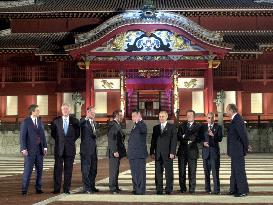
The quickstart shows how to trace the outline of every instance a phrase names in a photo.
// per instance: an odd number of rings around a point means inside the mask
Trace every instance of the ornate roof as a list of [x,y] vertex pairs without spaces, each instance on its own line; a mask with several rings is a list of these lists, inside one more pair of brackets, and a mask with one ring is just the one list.
[[[109,15],[109,13],[119,13],[128,10],[141,10],[144,6],[148,0],[78,0],[38,0],[37,3],[24,6],[19,5],[14,7],[6,8],[0,8],[0,15],[6,15],[11,16],[21,14],[43,14],[46,16],[54,16],[57,12],[59,16],[69,13],[86,13],[97,14],[98,16],[102,16]],[[245,11],[249,12],[252,11],[261,11],[261,12],[273,10],[273,5],[270,0],[209,0],[173,0],[169,1],[163,0],[154,0],[153,6],[158,10],[165,11],[184,12],[188,12],[192,13],[197,12],[215,12],[219,11],[221,12],[234,11],[238,12]]]

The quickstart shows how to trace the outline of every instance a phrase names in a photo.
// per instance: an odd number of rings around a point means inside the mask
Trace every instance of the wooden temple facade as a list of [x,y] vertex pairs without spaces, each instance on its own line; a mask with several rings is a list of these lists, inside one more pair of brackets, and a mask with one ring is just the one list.
[[239,1],[231,0],[229,5],[222,0],[208,2],[199,0],[185,1],[174,0],[170,1],[156,0],[152,1],[124,0],[107,1],[91,0],[68,1],[64,0],[48,0],[30,1],[5,1],[0,6],[0,119],[4,122],[13,122],[23,119],[27,114],[27,107],[32,103],[41,103],[43,120],[48,121],[60,113],[60,107],[63,102],[71,102],[72,93],[79,92],[85,101],[82,111],[84,115],[86,106],[95,105],[100,119],[105,120],[115,109],[121,108],[129,118],[132,108],[139,108],[146,118],[155,118],[160,110],[167,110],[172,117],[180,110],[180,119],[184,118],[186,109],[195,109],[201,119],[209,111],[216,111],[215,100],[217,92],[223,90],[226,95],[225,103],[236,103],[240,111],[247,120],[273,120],[273,45],[273,4],[269,1]]

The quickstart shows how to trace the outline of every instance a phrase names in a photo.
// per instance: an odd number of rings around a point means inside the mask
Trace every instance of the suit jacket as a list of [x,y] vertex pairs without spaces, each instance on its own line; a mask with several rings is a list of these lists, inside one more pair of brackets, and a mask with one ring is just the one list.
[[93,155],[97,156],[97,150],[96,139],[98,131],[98,126],[96,122],[94,121],[93,121],[96,131],[96,133],[94,133],[91,125],[89,120],[87,120],[84,118],[83,117],[80,121],[81,136],[80,153],[82,155],[90,156]]
[[238,157],[245,156],[247,152],[249,144],[246,128],[244,122],[244,121],[241,116],[237,113],[232,120],[228,131],[227,142],[227,152],[228,156],[233,157]]
[[128,158],[131,159],[145,159],[148,155],[146,142],[147,132],[147,127],[144,121],[139,121],[139,122],[135,124],[130,134],[128,141]]
[[219,142],[221,142],[223,137],[222,132],[222,127],[219,125],[214,123],[212,129],[211,129],[214,135],[215,136],[211,137],[208,134],[208,124],[203,124],[201,133],[202,133],[203,142],[209,142],[209,147],[207,147],[203,146],[202,153],[202,157],[203,159],[214,158],[219,158],[220,156],[220,151]]
[[65,135],[63,127],[63,121],[62,116],[58,116],[60,117],[55,118],[51,124],[51,135],[54,140],[55,140],[54,155],[61,156],[64,154],[67,156],[75,156],[76,152],[75,142],[79,137],[80,133],[79,124],[79,120],[74,117],[70,116],[69,117],[69,122],[67,134]]
[[183,123],[179,125],[177,137],[180,144],[178,150],[177,155],[184,158],[196,159],[199,158],[199,152],[198,148],[197,143],[201,142],[200,133],[200,124],[199,124],[195,122],[188,128],[187,125],[188,122],[183,122]]
[[39,118],[38,117],[37,122],[38,128],[35,126],[31,118],[32,117],[29,117],[25,118],[21,125],[20,130],[20,151],[25,150],[27,150],[29,155],[35,155],[37,150],[37,141],[39,137],[39,142],[38,150],[39,148],[42,155],[43,155],[44,151],[43,153],[44,148],[47,148],[47,144],[45,135],[44,131],[44,127],[43,124]]
[[176,152],[177,140],[177,133],[175,125],[168,123],[167,123],[162,133],[161,132],[161,124],[159,124],[153,127],[153,131],[152,136],[150,151],[150,155],[155,154],[156,159],[159,159],[161,155],[164,159],[168,159],[170,154],[174,154],[174,156]]
[[122,158],[126,156],[126,151],[124,143],[125,138],[125,134],[124,134],[120,125],[120,124],[114,120],[110,122],[109,121],[108,128],[108,155],[111,159],[112,158],[114,157],[113,153],[118,152],[119,154],[119,158]]

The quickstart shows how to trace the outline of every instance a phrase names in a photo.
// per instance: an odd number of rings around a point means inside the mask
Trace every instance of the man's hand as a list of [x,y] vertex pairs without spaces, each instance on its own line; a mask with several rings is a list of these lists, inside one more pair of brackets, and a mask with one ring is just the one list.
[[208,135],[212,137],[214,137],[214,135],[212,131],[210,130],[208,130]]
[[204,147],[209,147],[209,143],[207,142],[205,142],[203,143]]
[[22,150],[21,152],[23,156],[28,156],[28,151],[26,150]]
[[117,152],[116,152],[112,155],[114,155],[114,157],[118,158],[119,157],[119,153]]
[[176,158],[175,157],[175,155],[174,154],[170,154],[169,158],[172,159]]

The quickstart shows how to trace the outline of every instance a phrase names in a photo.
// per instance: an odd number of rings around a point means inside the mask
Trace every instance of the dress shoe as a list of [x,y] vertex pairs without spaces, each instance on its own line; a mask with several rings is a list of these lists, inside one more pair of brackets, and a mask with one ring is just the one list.
[[94,192],[99,192],[99,189],[95,188],[92,188],[91,191]]
[[188,192],[191,194],[195,194],[195,192],[196,191],[192,190]]
[[186,190],[179,190],[180,193],[184,193],[188,191]]
[[64,190],[64,194],[70,194],[70,191],[66,190],[65,192]]
[[118,190],[109,191],[113,194],[119,194],[119,191]]
[[121,192],[123,190],[120,188],[115,189],[119,192]]
[[205,193],[209,194],[213,194],[212,193],[211,191],[205,191]]
[[22,191],[22,195],[25,196],[27,195],[27,192],[26,191]]
[[156,194],[159,195],[163,195],[163,192],[161,191],[157,191]]
[[60,194],[60,191],[55,191],[55,190],[50,193],[54,194]]
[[36,194],[42,194],[45,193],[41,190],[36,190]]
[[234,197],[246,197],[248,195],[245,193],[240,194],[242,193],[236,193],[238,194],[234,194]]
[[166,191],[166,195],[172,195],[172,192],[170,191]]
[[221,193],[217,191],[216,193],[215,191],[210,193],[213,195],[221,195]]
[[233,195],[237,193],[230,191],[226,194],[229,195]]
[[83,194],[91,194],[93,192],[89,191],[83,191]]

